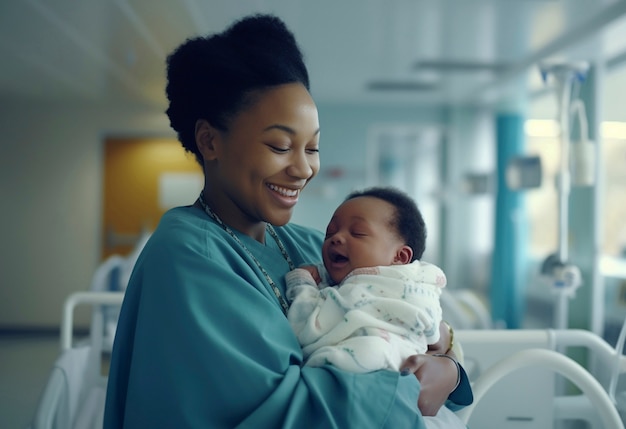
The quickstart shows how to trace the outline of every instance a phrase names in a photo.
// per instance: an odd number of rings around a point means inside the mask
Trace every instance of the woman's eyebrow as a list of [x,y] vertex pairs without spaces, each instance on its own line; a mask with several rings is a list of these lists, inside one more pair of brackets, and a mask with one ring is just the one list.
[[[296,131],[292,128],[288,126],[280,124],[274,124],[264,128],[263,132],[268,131],[274,129],[278,129],[283,131],[286,132],[291,135],[295,135]],[[319,134],[320,130],[320,128],[318,128],[313,134],[313,136]]]

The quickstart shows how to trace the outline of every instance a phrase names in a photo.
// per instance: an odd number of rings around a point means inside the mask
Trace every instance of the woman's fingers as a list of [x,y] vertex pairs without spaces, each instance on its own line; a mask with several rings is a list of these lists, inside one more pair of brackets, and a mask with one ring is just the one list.
[[413,355],[408,358],[401,367],[402,374],[407,375],[412,373],[417,377],[421,384],[421,388],[418,400],[418,407],[424,416],[434,416],[445,403],[449,395],[454,388],[458,377],[456,365],[453,361],[445,357],[440,357],[428,355]]

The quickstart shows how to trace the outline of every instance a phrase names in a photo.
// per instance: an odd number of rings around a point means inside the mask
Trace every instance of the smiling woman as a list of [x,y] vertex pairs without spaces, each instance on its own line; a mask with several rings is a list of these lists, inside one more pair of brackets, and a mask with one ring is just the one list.
[[[250,16],[234,24],[223,33],[186,41],[168,57],[168,116],[184,148],[195,156],[204,171],[204,187],[194,205],[175,208],[165,213],[139,257],[130,280],[119,319],[110,367],[104,425],[105,429],[158,427],[219,428],[248,427],[270,428],[313,427],[400,427],[425,428],[417,397],[426,413],[434,414],[446,400],[460,376],[452,360],[428,355],[412,356],[408,377],[387,370],[355,375],[332,367],[305,367],[302,351],[287,318],[284,274],[300,265],[320,259],[322,233],[289,222],[301,192],[319,171],[319,126],[317,108],[309,92],[308,73],[294,38],[281,20],[272,16]],[[471,402],[467,379],[462,380],[465,390],[452,395],[458,405]]]

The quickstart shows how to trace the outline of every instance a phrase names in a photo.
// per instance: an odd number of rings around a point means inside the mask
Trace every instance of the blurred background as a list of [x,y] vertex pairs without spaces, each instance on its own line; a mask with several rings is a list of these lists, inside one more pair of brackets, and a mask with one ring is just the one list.
[[[222,30],[234,20],[254,12],[276,13],[292,29],[304,53],[321,124],[321,172],[304,193],[293,221],[322,229],[339,201],[351,190],[375,184],[395,185],[414,195],[426,218],[429,234],[425,259],[440,265],[448,276],[448,292],[466,297],[462,308],[472,307],[466,317],[449,314],[458,326],[472,328],[566,327],[587,329],[614,343],[626,310],[626,108],[626,0],[265,0],[249,1],[205,0],[0,0],[0,297],[0,367],[9,368],[9,345],[25,338],[57,338],[63,301],[72,292],[93,288],[94,273],[110,256],[131,254],[156,225],[162,213],[172,206],[193,204],[203,180],[199,167],[183,152],[168,124],[164,91],[165,57],[186,38]],[[567,195],[561,191],[563,136],[571,140],[572,187]],[[58,351],[29,352],[25,356],[43,355],[43,362],[30,364],[34,393]],[[14,401],[9,385],[29,383],[13,379],[6,369],[0,393]],[[579,281],[565,278],[566,294],[558,267],[572,268]],[[37,393],[24,398],[26,413]],[[562,103],[565,88],[573,109]],[[450,297],[450,309],[459,303]]]

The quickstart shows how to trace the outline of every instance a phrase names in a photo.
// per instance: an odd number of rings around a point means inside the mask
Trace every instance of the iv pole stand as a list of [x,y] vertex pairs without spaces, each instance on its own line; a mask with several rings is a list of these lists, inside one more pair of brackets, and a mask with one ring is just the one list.
[[555,80],[560,130],[560,144],[561,148],[560,167],[557,184],[558,194],[558,251],[556,260],[551,261],[547,270],[552,282],[556,296],[554,319],[555,329],[568,329],[568,300],[574,297],[576,289],[582,285],[580,270],[576,266],[567,264],[569,245],[568,237],[569,231],[569,199],[571,187],[570,156],[570,106],[573,86],[586,78],[589,65],[586,61],[577,63],[547,63],[539,65],[543,81],[547,82],[548,76],[552,76]]

